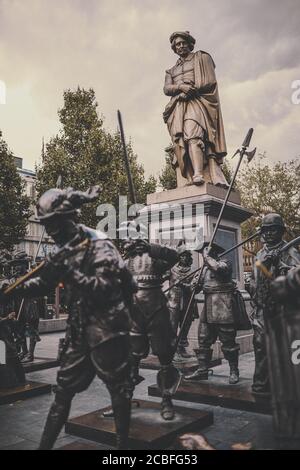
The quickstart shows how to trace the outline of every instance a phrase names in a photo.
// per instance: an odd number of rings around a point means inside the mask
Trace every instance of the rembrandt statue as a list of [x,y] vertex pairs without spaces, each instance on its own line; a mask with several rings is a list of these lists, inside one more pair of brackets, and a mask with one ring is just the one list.
[[192,52],[195,44],[195,39],[187,32],[174,32],[170,38],[171,46],[173,50],[179,57],[175,65],[170,69],[166,71],[164,93],[171,98],[164,112],[163,116],[171,137],[174,150],[174,163],[177,168],[177,183],[179,187],[188,184],[202,185],[205,181],[217,185],[229,187],[221,168],[223,160],[227,153],[222,117],[218,92],[218,87],[215,74],[215,65],[210,55],[203,51]]

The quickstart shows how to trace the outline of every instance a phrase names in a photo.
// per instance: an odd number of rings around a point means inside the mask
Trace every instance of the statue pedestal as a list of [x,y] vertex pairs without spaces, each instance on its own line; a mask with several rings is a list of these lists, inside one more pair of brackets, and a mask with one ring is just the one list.
[[[195,431],[199,432],[203,428],[213,424],[213,413],[194,409],[175,406],[176,417],[171,421],[164,421],[160,415],[160,403],[138,400],[140,405],[138,408],[134,407],[132,408],[129,438],[129,449],[165,449],[172,444],[177,436],[187,432]],[[115,427],[113,418],[103,417],[102,413],[112,408],[107,406],[106,408],[71,419],[66,424],[65,429],[66,433],[90,440],[110,445],[115,445]]]
[[[198,186],[194,185],[176,188],[176,189],[149,194],[147,198],[147,208],[140,213],[149,224],[149,235],[151,242],[156,242],[175,247],[181,239],[185,239],[187,246],[192,250],[205,239],[210,239],[227,192],[224,188],[215,186],[209,183]],[[252,212],[242,207],[239,191],[232,191],[221,222],[215,241],[227,250],[241,241],[241,223],[251,217]],[[242,247],[228,255],[233,267],[233,276],[242,291],[244,287],[243,262]],[[252,331],[239,331],[237,339],[240,345],[240,354],[252,351]],[[197,335],[198,321],[194,321],[189,334],[190,349],[198,347]],[[201,264],[201,255],[193,251],[193,270],[198,268]],[[218,341],[214,346],[214,357],[219,358],[223,356]],[[203,294],[196,296],[199,312],[203,306]],[[249,307],[249,295],[245,292],[246,307]]]
[[[252,412],[266,414],[272,414],[271,405],[270,400],[263,398],[257,398],[253,395],[251,390],[252,380],[244,378],[240,378],[239,384],[231,385],[228,382],[228,376],[215,375],[207,380],[195,382],[189,382],[182,380],[174,396],[174,400],[183,400],[183,401],[199,403]],[[156,385],[152,385],[148,387],[148,396],[160,397],[160,391]]]
[[23,385],[7,388],[0,388],[0,405],[9,404],[21,400],[34,397],[39,395],[47,393],[51,393],[52,388],[51,384],[36,382],[32,381],[28,381]]

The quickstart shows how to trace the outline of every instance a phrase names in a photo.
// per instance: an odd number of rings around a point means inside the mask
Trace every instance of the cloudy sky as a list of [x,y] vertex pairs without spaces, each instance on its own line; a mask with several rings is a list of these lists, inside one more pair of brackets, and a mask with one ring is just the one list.
[[6,141],[15,154],[24,158],[24,167],[33,168],[40,155],[42,136],[46,141],[59,130],[57,111],[62,105],[62,93],[65,88],[91,87],[95,89],[100,111],[105,117],[105,126],[110,130],[116,130],[116,112],[118,108],[122,111],[127,137],[131,136],[134,147],[148,174],[160,172],[164,159],[164,149],[169,143],[169,137],[162,119],[162,111],[168,100],[162,92],[165,70],[175,64],[176,57],[170,48],[169,36],[175,30],[189,30],[197,40],[196,47],[211,53],[215,60],[228,148],[231,153],[241,142],[249,127],[255,127],[253,143],[273,161],[294,158],[300,154],[300,104],[293,104],[291,99],[293,91],[300,99],[300,93],[292,89],[292,83],[300,78],[299,28],[300,18],[300,0],[48,0],[0,0],[0,78],[6,85],[6,104],[0,104],[0,128]]

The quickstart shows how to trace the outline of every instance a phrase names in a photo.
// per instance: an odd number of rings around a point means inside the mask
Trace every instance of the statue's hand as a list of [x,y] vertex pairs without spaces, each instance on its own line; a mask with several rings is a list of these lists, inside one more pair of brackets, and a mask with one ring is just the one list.
[[190,84],[189,84],[184,83],[179,85],[179,90],[186,94],[186,95],[191,96],[195,93],[196,89],[194,85]]

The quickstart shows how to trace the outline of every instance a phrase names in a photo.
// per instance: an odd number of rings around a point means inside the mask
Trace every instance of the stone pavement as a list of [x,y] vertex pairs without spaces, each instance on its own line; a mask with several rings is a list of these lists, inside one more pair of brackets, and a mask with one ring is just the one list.
[[[230,445],[237,442],[253,442],[256,449],[276,449],[276,443],[272,435],[272,420],[270,416],[218,407],[180,401],[174,401],[179,405],[204,410],[211,410],[214,414],[214,424],[202,432],[213,446],[219,449],[230,449]],[[53,398],[53,394],[48,394],[7,405],[0,406],[0,450],[11,449],[35,449],[38,444],[49,408]],[[75,396],[72,405],[70,417],[75,417],[106,406],[110,404],[109,395],[103,383],[96,378],[87,391]],[[63,332],[41,335],[42,340],[37,346],[36,354],[40,357],[56,357],[59,337],[63,337]],[[134,397],[147,400],[160,401],[156,398],[148,397],[147,390],[148,386],[156,382],[156,371],[142,369],[141,374],[146,378],[136,389]],[[57,368],[27,374],[27,379],[55,384]],[[240,363],[241,376],[252,378],[254,365],[254,358],[253,353],[248,353],[241,356]],[[62,431],[56,443],[56,448],[76,441],[83,440],[66,434]],[[223,359],[223,365],[213,368],[216,374],[228,374],[228,364]],[[103,450],[110,447],[102,445]]]

